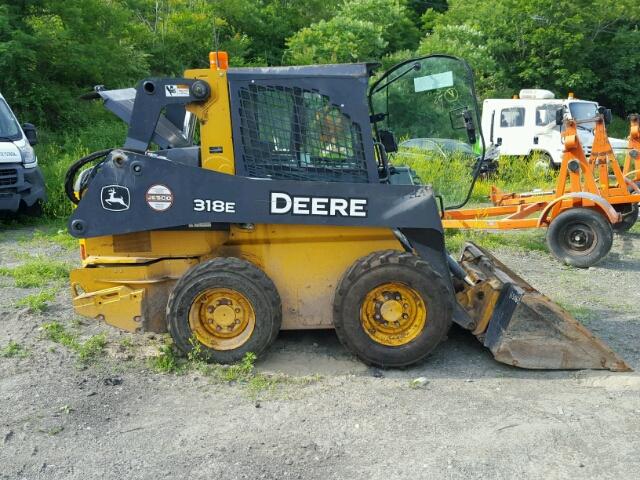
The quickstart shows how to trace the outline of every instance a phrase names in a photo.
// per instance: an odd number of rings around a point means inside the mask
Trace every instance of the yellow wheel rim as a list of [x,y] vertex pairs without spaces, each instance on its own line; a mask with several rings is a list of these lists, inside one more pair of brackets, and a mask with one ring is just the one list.
[[196,297],[189,310],[189,324],[197,340],[206,346],[216,350],[230,350],[238,348],[248,341],[255,329],[255,313],[249,300],[241,293],[235,290],[226,288],[214,288],[206,290]]
[[416,338],[423,330],[427,320],[427,309],[425,303],[417,291],[405,284],[394,282],[390,282],[381,285],[372,290],[366,295],[360,310],[360,321],[365,332],[377,343],[388,346],[399,346],[407,344]]

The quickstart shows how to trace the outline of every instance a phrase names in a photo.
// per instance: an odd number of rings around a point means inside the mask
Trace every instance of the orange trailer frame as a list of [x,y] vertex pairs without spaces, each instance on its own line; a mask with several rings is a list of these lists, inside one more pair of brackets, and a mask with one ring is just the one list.
[[[604,118],[601,114],[588,122],[595,122],[594,140],[590,158],[587,159],[577,133],[577,125],[586,121],[567,120],[562,134],[564,146],[563,158],[555,190],[546,192],[504,193],[493,185],[490,198],[494,206],[445,210],[442,216],[444,228],[469,229],[490,229],[505,230],[546,227],[562,212],[570,208],[581,207],[597,209],[614,225],[623,219],[613,206],[640,203],[640,190],[631,176],[640,180],[640,119],[636,116],[631,120],[629,142],[629,149],[623,170],[619,165],[607,136]],[[635,169],[630,168],[633,159]]]

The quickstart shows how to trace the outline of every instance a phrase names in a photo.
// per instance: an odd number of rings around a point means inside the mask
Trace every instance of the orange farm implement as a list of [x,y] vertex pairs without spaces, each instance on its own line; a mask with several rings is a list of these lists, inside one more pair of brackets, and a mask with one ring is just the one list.
[[[547,192],[506,193],[493,186],[490,195],[492,206],[487,207],[446,210],[443,215],[443,226],[448,228],[505,230],[548,227],[547,243],[553,255],[565,264],[586,268],[594,264],[606,256],[612,245],[614,230],[621,232],[630,229],[637,219],[640,190],[636,183],[640,178],[640,120],[638,116],[630,116],[629,148],[623,168],[619,165],[607,136],[603,114],[585,121],[566,120],[563,134],[564,152],[555,189]],[[586,156],[577,134],[578,124],[587,122],[595,123],[594,139],[590,157]]]

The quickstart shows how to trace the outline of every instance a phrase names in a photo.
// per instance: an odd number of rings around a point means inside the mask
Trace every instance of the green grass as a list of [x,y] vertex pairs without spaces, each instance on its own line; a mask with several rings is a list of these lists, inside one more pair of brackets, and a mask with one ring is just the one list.
[[28,246],[47,246],[51,244],[57,245],[67,250],[73,250],[78,248],[78,240],[71,236],[68,232],[65,224],[66,222],[55,219],[49,222],[48,222],[36,229],[30,239],[26,239],[21,242]]
[[54,289],[49,289],[45,290],[41,290],[40,292],[28,295],[20,299],[15,303],[16,307],[27,307],[30,311],[35,312],[43,312],[48,307],[48,302],[52,301],[55,297],[55,293],[56,293]]
[[213,364],[207,362],[201,346],[198,342],[192,340],[193,348],[186,357],[181,356],[174,346],[170,344],[163,345],[160,349],[159,355],[149,360],[148,364],[151,369],[161,374],[184,374],[196,372],[209,378],[215,383],[230,384],[239,384],[244,388],[250,398],[255,400],[264,395],[273,393],[277,388],[286,385],[300,385],[305,386],[317,381],[322,377],[316,376],[295,378],[284,375],[271,375],[258,372],[255,369],[256,354],[248,352],[239,363],[228,365]]
[[102,352],[107,343],[105,334],[100,334],[92,336],[83,342],[79,340],[77,334],[67,330],[64,325],[59,322],[54,321],[43,324],[42,328],[45,338],[55,343],[62,345],[77,354],[78,359],[83,363],[87,363],[97,358]]
[[12,277],[15,281],[17,287],[22,288],[43,287],[52,281],[67,279],[70,271],[69,265],[59,261],[49,259],[41,256],[29,258],[25,263],[14,268],[0,267],[0,275]]
[[[413,149],[405,149],[395,157],[394,163],[407,165],[414,169],[424,184],[434,185],[435,192],[444,196],[445,207],[461,203],[466,197],[472,178],[472,162],[459,155],[446,156],[433,154],[427,159],[424,151]],[[538,156],[534,155],[530,158],[518,157],[500,157],[498,174],[485,178],[479,178],[471,195],[469,204],[462,208],[471,207],[491,206],[489,198],[492,184],[505,192],[524,192],[536,189],[553,190],[557,180],[557,172],[553,170]],[[460,251],[465,241],[472,241],[486,248],[508,248],[541,251],[546,251],[543,229],[530,229],[495,233],[481,230],[469,230],[446,230],[446,241],[448,249],[453,252]]]
[[447,230],[445,233],[445,240],[448,250],[455,255],[456,253],[461,252],[464,243],[468,241],[475,243],[489,250],[496,248],[519,249],[523,249],[531,251],[547,251],[545,239],[545,231],[541,229],[530,229],[497,233],[478,230]]
[[[444,197],[445,206],[456,205],[464,200],[468,192],[472,179],[473,161],[456,154],[447,156],[433,153],[429,154],[419,149],[402,149],[394,158],[393,164],[406,165],[416,171],[423,183],[434,186],[434,191]],[[538,155],[534,155],[530,158],[524,157],[500,157],[498,174],[487,178],[481,178],[477,181],[471,196],[471,203],[488,203],[492,184],[502,190],[522,192],[539,188],[545,190],[554,188],[558,173],[550,168]]]
[[15,357],[18,358],[23,358],[28,356],[29,352],[27,348],[18,343],[14,341],[10,340],[6,346],[0,349],[0,357],[7,358]]

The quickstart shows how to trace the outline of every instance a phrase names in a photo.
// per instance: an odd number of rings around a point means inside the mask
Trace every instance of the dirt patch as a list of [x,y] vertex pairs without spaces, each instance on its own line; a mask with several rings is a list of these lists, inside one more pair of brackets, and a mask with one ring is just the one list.
[[[156,355],[163,339],[154,335],[130,335],[73,314],[66,284],[52,277],[43,287],[17,288],[12,277],[0,276],[0,349],[8,354],[0,356],[0,479],[173,478],[258,479],[523,478],[633,478],[640,475],[640,395],[640,377],[636,373],[524,371],[498,364],[467,332],[453,328],[448,339],[427,361],[408,369],[383,371],[366,367],[346,353],[331,331],[282,333],[266,357],[256,363],[267,384],[251,391],[242,381],[220,382],[195,369],[181,374],[161,374],[150,368],[146,358]],[[552,299],[560,302],[625,358],[633,368],[640,369],[640,320],[636,312],[639,302],[640,234],[617,238],[611,256],[589,271],[562,267],[543,252],[495,251],[497,256]],[[25,252],[77,265],[77,252],[52,241],[33,241],[31,228],[2,233],[0,237],[0,267],[13,267],[25,262]],[[42,327],[56,321],[78,346],[103,334],[106,344],[100,354],[86,361]],[[15,306],[18,300],[46,288],[56,291],[41,313]],[[280,379],[270,387],[269,378]],[[11,343],[19,346],[4,350]]]

